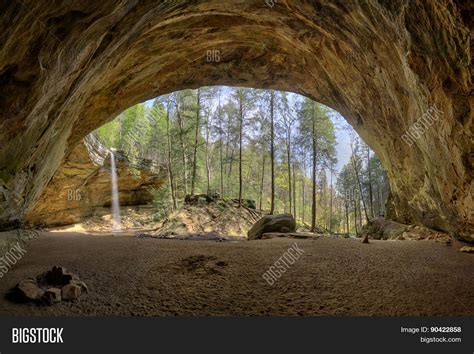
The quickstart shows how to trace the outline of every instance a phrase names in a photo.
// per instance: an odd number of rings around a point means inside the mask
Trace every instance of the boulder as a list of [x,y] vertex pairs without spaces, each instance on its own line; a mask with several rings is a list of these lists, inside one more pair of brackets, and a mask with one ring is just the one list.
[[73,279],[73,280],[70,281],[70,284],[74,284],[79,286],[81,290],[81,295],[82,293],[86,293],[88,292],[88,288],[86,284],[82,281]]
[[69,284],[62,287],[61,291],[61,295],[63,300],[74,300],[78,298],[81,294],[82,293],[81,286],[76,284]]
[[409,230],[410,226],[393,221],[389,220],[388,220],[381,217],[370,220],[368,224],[364,225],[361,231],[360,236],[364,238],[369,237],[373,239],[383,240],[390,239],[395,239],[400,236],[406,238],[406,231]]
[[296,230],[296,223],[294,217],[290,214],[280,214],[278,215],[266,215],[256,222],[248,232],[247,236],[249,240],[260,239],[264,233],[294,233]]
[[41,289],[37,284],[35,279],[28,279],[21,282],[17,285],[17,290],[19,294],[20,299],[25,301],[38,300],[44,295],[44,290]]
[[57,288],[50,288],[46,290],[44,294],[41,298],[41,302],[47,305],[52,305],[61,301],[62,300],[61,293],[61,289]]
[[465,246],[460,249],[461,252],[470,253],[474,253],[474,247],[469,246]]

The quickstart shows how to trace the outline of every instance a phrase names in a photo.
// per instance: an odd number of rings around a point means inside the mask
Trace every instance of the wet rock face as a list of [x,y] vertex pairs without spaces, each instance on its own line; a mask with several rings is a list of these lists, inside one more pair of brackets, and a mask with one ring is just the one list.
[[[472,121],[473,113],[471,58],[468,23],[473,14],[470,1],[455,0],[442,2],[417,0],[371,1],[295,1],[279,0],[269,7],[265,1],[212,0],[195,2],[181,1],[125,1],[37,2],[0,2],[0,27],[0,167],[0,223],[2,228],[18,225],[35,205],[61,163],[65,161],[85,135],[134,103],[176,90],[204,85],[223,84],[281,89],[304,94],[340,111],[380,157],[390,176],[392,193],[392,216],[401,222],[413,222],[447,231],[467,240],[474,241]],[[433,106],[440,112],[437,119],[411,133],[417,136],[413,141],[402,137]]]
[[[110,214],[111,194],[110,153],[99,138],[91,134],[78,144],[72,152],[59,168],[32,209],[26,214],[25,221],[30,226],[53,226],[66,225],[79,222],[85,218],[94,215],[98,216]],[[167,179],[163,168],[152,166],[148,160],[139,160],[132,164],[123,152],[119,151],[114,153],[116,164],[118,180],[119,202],[121,206],[143,205],[152,202],[153,196],[150,189],[160,187]]]

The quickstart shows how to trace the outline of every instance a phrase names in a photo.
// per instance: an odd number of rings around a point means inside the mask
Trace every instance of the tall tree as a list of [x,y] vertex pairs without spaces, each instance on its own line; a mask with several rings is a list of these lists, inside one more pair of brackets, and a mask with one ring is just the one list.
[[292,187],[293,195],[293,215],[295,219],[297,218],[296,203],[297,205],[296,196],[296,163],[297,162],[293,161],[292,165],[293,175],[293,179],[292,177],[293,183],[293,189]]
[[183,165],[183,184],[184,194],[187,195],[188,193],[188,174],[187,176],[188,165],[187,148],[185,135],[186,135],[185,117],[182,111],[184,103],[183,93],[179,92],[175,100],[177,118],[178,122],[179,130],[179,138],[181,150],[181,154]]
[[197,89],[196,102],[196,113],[195,130],[195,134],[193,154],[193,166],[191,182],[191,195],[195,195],[196,170],[197,172],[197,156],[198,142],[200,127],[200,120],[201,98],[201,89],[199,88]]
[[263,196],[265,171],[266,155],[263,151],[262,156],[262,161],[261,180],[259,198],[259,210],[263,210]]
[[374,218],[374,209],[373,200],[372,179],[372,174],[370,160],[370,147],[366,144],[364,144],[364,149],[365,147],[367,161],[366,161],[368,180],[369,200],[370,210],[371,214],[371,218]]
[[311,223],[311,231],[316,233],[317,225],[317,190],[316,186],[317,182],[317,168],[318,162],[324,165],[331,158],[335,158],[335,137],[333,124],[329,117],[325,108],[309,99],[304,99],[300,109],[300,117],[299,136],[300,144],[309,144],[309,148],[311,152],[311,178],[312,188]]
[[219,165],[220,171],[220,193],[223,198],[224,194],[224,168],[223,157],[224,137],[224,133],[222,116],[221,103],[221,89],[219,88],[217,89],[218,97],[218,109],[217,109],[219,129],[219,136],[220,140],[219,147],[219,161],[220,167]]
[[211,158],[213,150],[213,146],[210,141],[211,137],[211,125],[212,127],[210,107],[206,107],[205,132],[205,155],[206,177],[206,188],[207,194],[210,194],[211,188]]
[[234,93],[233,96],[238,106],[238,137],[239,159],[239,181],[238,200],[239,208],[242,204],[243,192],[243,153],[244,133],[244,129],[246,116],[248,111],[252,109],[254,102],[253,91],[249,89],[239,87],[239,88],[234,89]]
[[367,212],[367,210],[363,196],[362,188],[362,184],[360,174],[360,160],[356,150],[358,146],[358,139],[354,131],[349,131],[350,140],[351,156],[350,160],[352,164],[357,181],[358,189],[359,187],[360,198],[362,202],[365,216],[366,222],[369,222],[369,218]]
[[275,208],[275,151],[274,142],[275,136],[274,132],[275,128],[274,116],[275,98],[275,94],[273,90],[270,90],[270,149],[271,171],[271,197],[270,214],[274,214]]
[[173,209],[177,209],[177,204],[175,192],[174,187],[175,182],[173,177],[172,160],[172,146],[171,142],[170,123],[170,111],[171,105],[170,98],[168,95],[166,106],[166,126],[167,148],[167,166],[169,182],[171,198],[172,200]]
[[312,102],[312,110],[311,121],[312,131],[311,129],[312,135],[312,198],[311,221],[311,232],[316,233],[316,211],[317,213],[316,206],[316,173],[317,155],[316,157],[317,151],[317,142],[316,133],[317,135],[316,127],[315,104],[316,103]]
[[289,207],[290,213],[294,211],[292,207],[294,201],[293,199],[292,172],[291,173],[292,166],[292,133],[293,125],[295,121],[295,117],[291,108],[287,93],[281,93],[281,100],[280,98],[281,106],[281,120],[283,131],[284,129],[287,163],[288,187],[288,193]]

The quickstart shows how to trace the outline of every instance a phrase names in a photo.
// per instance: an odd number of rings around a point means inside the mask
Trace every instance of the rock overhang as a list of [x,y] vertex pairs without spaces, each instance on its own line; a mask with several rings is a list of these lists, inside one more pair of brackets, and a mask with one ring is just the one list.
[[[123,4],[106,0],[99,3],[91,1],[56,4],[29,2],[2,4],[3,18],[10,18],[1,24],[0,89],[1,138],[5,143],[0,152],[0,225],[19,224],[35,205],[57,169],[86,134],[117,115],[122,110],[140,101],[180,89],[219,84],[286,90],[306,95],[339,111],[375,151],[388,171],[392,193],[390,217],[405,222],[415,222],[447,231],[466,240],[473,240],[473,230],[472,95],[471,52],[467,19],[473,8],[463,1],[445,3],[401,0],[389,2],[278,1],[271,8],[263,1],[240,1],[165,2],[129,1]],[[410,146],[400,138],[434,105],[443,112],[440,119],[428,128]]]

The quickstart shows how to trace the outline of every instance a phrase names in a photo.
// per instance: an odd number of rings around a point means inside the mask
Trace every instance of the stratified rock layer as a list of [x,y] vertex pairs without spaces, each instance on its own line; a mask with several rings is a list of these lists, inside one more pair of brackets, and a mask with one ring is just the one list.
[[[473,113],[470,32],[468,27],[472,20],[472,2],[460,0],[432,1],[419,0],[327,1],[277,0],[272,7],[262,0],[154,1],[82,1],[42,2],[26,0],[0,3],[0,142],[0,225],[4,228],[18,225],[33,207],[60,164],[86,134],[137,102],[179,89],[218,84],[271,88],[301,93],[338,110],[375,151],[388,171],[392,193],[390,215],[401,222],[414,222],[446,231],[466,240],[474,241],[472,121]],[[410,147],[400,137],[432,107],[440,111],[439,118],[428,127]]]
[[[25,220],[29,225],[38,226],[53,226],[66,225],[79,222],[87,217],[106,213],[110,213],[111,195],[110,153],[96,136],[90,135],[80,142],[57,171],[36,204],[27,214]],[[133,165],[122,152],[118,151],[115,153],[118,182],[118,193],[120,206],[142,205],[153,202],[152,188],[159,188],[166,180],[164,170],[153,171],[151,166],[147,160],[139,160]]]

